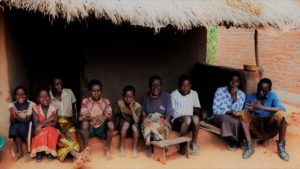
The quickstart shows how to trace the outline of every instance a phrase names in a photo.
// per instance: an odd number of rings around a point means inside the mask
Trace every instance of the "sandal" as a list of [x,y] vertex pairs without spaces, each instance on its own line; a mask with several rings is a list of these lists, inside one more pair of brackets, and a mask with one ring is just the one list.
[[53,155],[49,154],[48,155],[48,161],[54,161],[55,159],[55,157]]
[[35,158],[35,159],[37,162],[41,162],[42,160],[42,153],[37,153],[37,154]]

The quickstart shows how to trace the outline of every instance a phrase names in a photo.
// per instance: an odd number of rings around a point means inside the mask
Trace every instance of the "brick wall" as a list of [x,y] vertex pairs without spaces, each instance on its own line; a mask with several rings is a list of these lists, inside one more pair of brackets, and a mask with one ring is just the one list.
[[[274,83],[274,89],[293,93],[300,94],[300,29],[292,32],[279,32],[258,30],[258,49],[261,65],[264,70],[264,76],[272,79]],[[238,68],[243,68],[243,64],[255,64],[254,37],[254,29],[243,29],[229,28],[231,29],[220,28],[218,33],[216,65]]]

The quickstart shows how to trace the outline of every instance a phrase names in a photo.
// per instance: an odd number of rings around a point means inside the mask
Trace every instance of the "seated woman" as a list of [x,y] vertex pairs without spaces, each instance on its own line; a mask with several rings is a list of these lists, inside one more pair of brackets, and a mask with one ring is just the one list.
[[240,76],[237,72],[233,72],[230,77],[230,80],[228,86],[221,87],[216,90],[213,103],[213,124],[216,126],[221,128],[221,136],[228,138],[229,144],[227,147],[229,150],[233,151],[237,149],[238,143],[242,141],[242,129],[240,121],[238,115],[242,109],[244,105],[245,99],[245,94],[239,89],[240,83]]
[[[141,105],[137,102],[135,100],[135,88],[129,85],[124,87],[123,92],[123,99],[118,100],[116,111],[116,112],[120,117],[120,144],[119,142],[120,150],[120,155],[123,156],[125,155],[124,150],[125,143],[125,139],[127,134],[129,135],[132,134],[133,136],[133,148],[132,157],[135,158],[138,156],[137,148],[139,136],[139,130],[138,132],[139,126],[139,122],[141,111]],[[126,131],[130,128],[129,132],[130,134]]]
[[[180,132],[181,137],[182,136],[187,135],[188,131],[192,131],[192,142],[191,146],[193,155],[197,155],[199,152],[199,148],[197,142],[199,127],[199,123],[200,103],[197,92],[193,90],[191,90],[191,78],[187,75],[181,75],[179,78],[178,85],[179,89],[174,90],[171,94],[173,109],[174,107],[174,114],[172,120],[172,126],[173,130]],[[185,154],[185,149],[181,144],[180,146],[180,152],[181,154]]]
[[[27,99],[27,89],[23,86],[19,86],[15,88],[14,93],[14,99],[16,100],[9,105],[10,119],[9,138],[12,138],[16,142],[17,152],[16,156],[12,157],[12,161],[16,161],[23,156],[22,143],[22,141],[26,141],[29,133],[28,134],[29,123],[32,118],[32,109],[34,105],[35,107],[35,103],[28,100]],[[26,159],[28,160],[30,159],[30,155],[26,153]]]
[[171,129],[170,123],[170,119],[173,114],[173,110],[172,106],[171,97],[167,92],[161,91],[162,83],[162,79],[158,76],[152,76],[149,80],[149,87],[150,91],[144,94],[142,98],[142,117],[141,131],[147,146],[150,146],[150,140],[162,140],[167,138]]
[[50,161],[52,161],[57,156],[56,147],[59,135],[58,131],[55,127],[57,123],[57,106],[50,104],[50,98],[49,93],[47,89],[43,89],[39,91],[38,98],[39,105],[34,106],[33,109],[33,118],[35,129],[35,135],[32,140],[32,146],[31,157],[35,157],[38,162],[42,161],[42,153],[43,153],[47,154],[49,162]]

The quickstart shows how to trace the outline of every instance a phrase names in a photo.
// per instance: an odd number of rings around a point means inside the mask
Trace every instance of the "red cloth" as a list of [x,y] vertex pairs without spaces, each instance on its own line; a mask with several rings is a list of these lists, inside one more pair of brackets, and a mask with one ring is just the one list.
[[[49,126],[42,128],[40,133],[34,137],[33,136],[32,142],[32,146],[31,157],[35,157],[37,152],[45,152],[46,154],[50,154],[54,156],[57,156],[56,147],[59,135],[59,133],[57,129],[53,127]],[[47,116],[46,118],[45,116],[40,105],[36,105],[38,106],[34,106],[34,108],[37,114],[39,123],[40,122],[42,122],[48,118],[52,116],[50,115],[56,114],[57,108],[56,106],[50,105],[48,109]]]

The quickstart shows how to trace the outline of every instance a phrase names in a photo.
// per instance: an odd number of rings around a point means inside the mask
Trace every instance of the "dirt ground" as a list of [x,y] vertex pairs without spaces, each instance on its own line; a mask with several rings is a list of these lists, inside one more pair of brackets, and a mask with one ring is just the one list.
[[[131,139],[126,139],[126,157],[120,157],[117,148],[119,136],[115,136],[112,145],[113,159],[108,161],[104,158],[103,147],[103,141],[96,138],[90,139],[90,145],[92,157],[92,161],[87,163],[84,169],[197,169],[201,168],[206,169],[225,169],[229,168],[258,169],[263,169],[270,168],[274,169],[278,168],[291,169],[300,169],[300,108],[288,105],[286,105],[287,111],[290,115],[287,136],[287,142],[286,149],[290,156],[290,162],[285,162],[278,157],[275,141],[277,137],[269,141],[269,143],[263,146],[258,144],[255,148],[255,153],[247,160],[242,159],[242,148],[234,152],[226,150],[226,142],[218,136],[202,130],[200,130],[198,142],[201,148],[200,154],[197,156],[191,156],[189,159],[176,153],[174,148],[170,148],[169,152],[173,152],[167,158],[167,164],[165,165],[146,156],[146,149],[141,143],[139,147],[139,156],[136,160],[131,158]],[[69,169],[73,168],[73,164],[71,158],[62,163],[57,160],[50,162],[45,158],[42,162],[38,163],[34,161],[25,161],[25,157],[15,162],[11,162],[10,159],[9,146],[6,146],[1,155],[0,162],[0,169]]]

